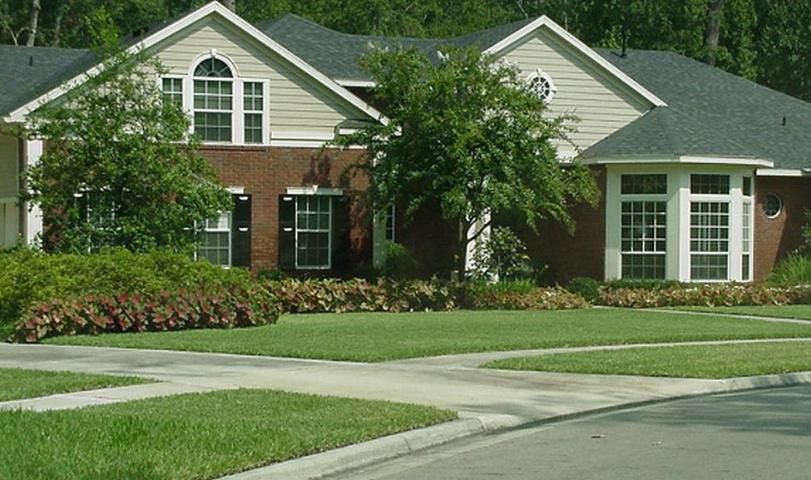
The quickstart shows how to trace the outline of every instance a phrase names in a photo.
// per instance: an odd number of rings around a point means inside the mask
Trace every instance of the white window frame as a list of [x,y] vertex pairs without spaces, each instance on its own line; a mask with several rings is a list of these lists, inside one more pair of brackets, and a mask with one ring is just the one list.
[[[390,208],[384,213],[383,223],[384,239],[390,242],[396,242],[396,208],[393,203]],[[389,221],[391,224],[391,228],[389,228]]]
[[[228,255],[227,264],[214,264],[225,268],[229,268],[232,266],[233,258],[233,243],[232,239],[233,221],[233,212],[227,211],[220,214],[217,223],[220,224],[219,220],[224,216],[228,217],[228,229],[218,228],[210,228],[209,225],[210,220],[206,220],[200,230],[200,234],[213,233],[227,233],[228,249],[227,247]],[[212,248],[201,246],[203,245],[199,243],[194,253],[194,260],[197,261],[200,259],[200,250],[220,250],[220,248]]]
[[[667,277],[667,264],[668,260],[667,243],[667,232],[669,232],[668,221],[669,175],[666,173],[641,172],[637,173],[624,172],[618,175],[619,199],[619,218],[620,222],[619,235],[619,278],[626,278],[622,276],[625,255],[654,255],[663,257],[665,270],[663,279]],[[662,240],[665,246],[663,251],[657,251],[645,252],[643,246],[643,251],[626,250],[622,248],[623,242],[622,230],[623,226],[622,222],[624,215],[622,209],[624,203],[636,203],[638,202],[647,203],[664,203],[665,209],[665,236]],[[649,194],[626,194],[622,193],[622,176],[644,176],[646,175],[665,175],[665,193]]]
[[[296,270],[328,270],[332,269],[333,231],[333,219],[334,197],[330,195],[297,195],[294,197],[295,205],[295,224],[294,228],[295,238],[295,266]],[[327,233],[327,264],[319,266],[302,266],[299,261],[299,237],[300,233]],[[318,228],[316,229],[303,229],[299,228],[299,205],[298,200],[301,198],[314,198],[317,200],[324,198],[328,199],[328,225],[326,230]],[[315,213],[317,216],[322,214],[318,211],[312,212],[308,210],[307,213]]]
[[[164,78],[182,79],[183,83],[183,109],[190,117],[189,134],[195,134],[194,115],[196,111],[204,113],[209,111],[204,109],[198,110],[194,109],[194,80],[223,80],[232,82],[231,141],[210,141],[202,140],[203,145],[269,146],[271,142],[270,103],[270,83],[269,79],[246,77],[241,76],[235,63],[226,55],[213,49],[194,58],[186,75],[167,74],[159,77],[158,84],[162,91],[162,82]],[[231,69],[232,77],[228,78],[206,77],[195,77],[194,73],[198,65],[209,58],[215,58],[222,61]],[[257,83],[262,84],[263,96],[263,111],[245,111],[244,106],[243,88],[245,83]],[[246,113],[262,113],[262,143],[246,143],[244,135],[244,119]],[[211,113],[222,113],[222,111],[210,111]]]
[[[729,282],[732,275],[732,258],[733,252],[732,245],[735,239],[733,221],[735,213],[734,207],[734,203],[729,195],[717,194],[690,195],[688,215],[688,230],[687,237],[690,244],[688,259],[687,258],[691,281],[696,282],[706,283]],[[692,221],[692,206],[699,203],[720,204],[727,204],[727,210],[726,214],[727,222],[726,228],[727,234],[726,240],[727,248],[725,252],[708,252],[692,249],[692,230],[693,226]],[[722,279],[715,279],[695,278],[692,273],[693,271],[693,256],[696,255],[726,257],[726,277]]]
[[535,80],[540,79],[546,81],[549,87],[549,93],[545,98],[539,97],[547,106],[554,98],[558,91],[556,86],[551,76],[543,70],[539,68],[528,75],[526,81],[533,91],[537,96],[533,83]]
[[[754,230],[754,203],[752,197],[744,197],[741,214],[742,218],[741,235],[741,273],[740,277],[742,282],[751,282],[753,278],[753,256]],[[746,267],[748,275],[744,275],[744,267]],[[748,257],[744,263],[744,256]]]

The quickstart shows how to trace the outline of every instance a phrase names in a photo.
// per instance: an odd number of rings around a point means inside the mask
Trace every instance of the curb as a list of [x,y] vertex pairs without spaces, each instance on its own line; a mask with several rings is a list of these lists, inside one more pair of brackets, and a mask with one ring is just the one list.
[[734,378],[719,380],[696,392],[670,397],[657,398],[535,419],[504,415],[486,415],[462,419],[443,424],[396,434],[361,443],[271,465],[223,477],[218,480],[266,480],[282,478],[286,480],[313,480],[364,467],[403,456],[410,453],[478,435],[527,428],[594,415],[603,414],[655,404],[713,395],[734,393],[771,388],[780,388],[811,384],[811,372],[795,373]]
[[438,425],[391,435],[366,442],[332,450],[224,477],[219,480],[258,480],[283,478],[287,480],[310,480],[358,468],[402,456],[412,452],[436,446],[488,432],[521,426],[527,420],[516,417],[506,416],[493,416],[462,419]]

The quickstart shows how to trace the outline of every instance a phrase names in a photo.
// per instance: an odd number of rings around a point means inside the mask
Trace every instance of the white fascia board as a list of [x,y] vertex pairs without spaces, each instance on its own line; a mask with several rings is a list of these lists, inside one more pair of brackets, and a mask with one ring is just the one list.
[[761,169],[756,170],[756,176],[782,177],[802,177],[811,175],[811,169]]
[[496,55],[538,29],[542,27],[546,27],[578,51],[607,71],[623,83],[643,97],[656,107],[663,107],[668,106],[665,102],[596,52],[548,17],[543,15],[519,30],[508,36],[486,50],[484,54]]
[[[375,120],[387,125],[389,120],[379,111],[304,61],[217,1],[213,1],[181,18],[172,24],[154,33],[127,49],[127,53],[133,53],[153,46],[185,28],[212,14],[218,14],[225,19],[317,81],[325,87]],[[22,122],[26,115],[40,106],[53,100],[63,95],[68,91],[82,84],[90,77],[98,73],[105,65],[99,64],[10,113],[4,120],[14,122]]]
[[335,79],[336,83],[337,83],[343,87],[366,88],[372,88],[376,86],[376,82],[372,81],[361,80]]
[[747,157],[714,157],[692,156],[650,156],[640,155],[638,156],[626,156],[608,157],[585,159],[580,160],[583,164],[590,165],[635,164],[703,164],[716,165],[747,166],[771,168],[775,164],[771,161],[757,158]]

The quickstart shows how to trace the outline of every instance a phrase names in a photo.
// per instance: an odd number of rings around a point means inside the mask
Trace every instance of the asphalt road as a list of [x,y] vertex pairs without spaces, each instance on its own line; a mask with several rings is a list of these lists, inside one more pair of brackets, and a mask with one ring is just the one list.
[[332,478],[336,480],[489,480],[502,478],[519,480],[594,479],[644,480],[679,479],[752,479],[811,480],[811,385],[698,398],[661,404],[467,440],[405,457]]

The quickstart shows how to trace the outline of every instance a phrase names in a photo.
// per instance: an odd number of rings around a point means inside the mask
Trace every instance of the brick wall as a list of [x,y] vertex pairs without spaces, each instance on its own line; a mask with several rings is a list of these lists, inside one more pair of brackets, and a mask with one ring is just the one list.
[[[811,179],[800,177],[757,177],[755,186],[756,192],[756,201],[754,211],[754,280],[759,281],[765,279],[779,260],[802,244],[801,230],[805,222],[805,212],[811,205]],[[772,193],[777,195],[783,200],[783,211],[775,218],[771,219],[766,216],[763,209],[763,204],[767,195]]]
[[[200,153],[212,162],[221,181],[227,186],[245,187],[245,193],[252,194],[252,213],[251,264],[254,271],[276,267],[278,263],[279,195],[285,194],[288,187],[317,185],[323,187],[343,188],[345,193],[356,193],[365,189],[369,183],[363,174],[349,174],[348,167],[364,157],[362,150],[347,150],[343,151],[302,148],[260,147],[203,146]],[[358,266],[371,264],[371,226],[363,211],[362,202],[354,201],[352,205],[352,224],[350,234],[352,243],[350,264]]]
[[511,222],[514,228],[526,243],[533,262],[548,266],[545,278],[550,282],[564,284],[575,277],[588,277],[600,280],[604,279],[606,237],[605,210],[605,199],[606,177],[604,167],[592,167],[600,194],[598,206],[582,205],[574,206],[570,211],[576,227],[574,233],[570,234],[564,226],[554,221],[543,222],[536,233],[525,226]]

